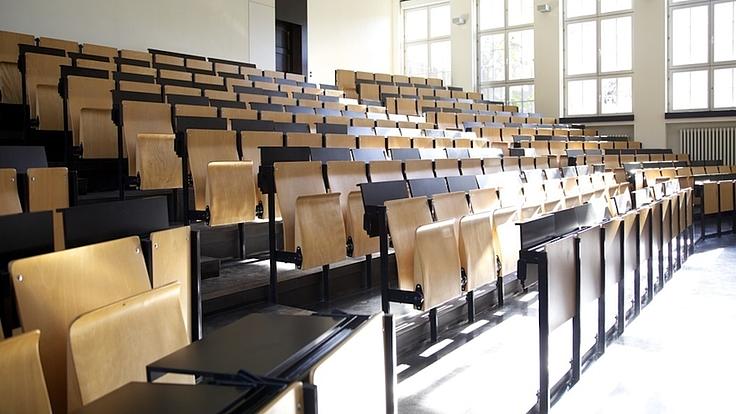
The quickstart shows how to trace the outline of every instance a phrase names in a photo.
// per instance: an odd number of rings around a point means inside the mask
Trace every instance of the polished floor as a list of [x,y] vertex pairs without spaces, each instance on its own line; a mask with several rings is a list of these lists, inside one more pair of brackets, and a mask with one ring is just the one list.
[[[732,393],[736,368],[736,236],[731,235],[698,242],[696,252],[642,311],[626,328],[625,333],[610,344],[604,355],[587,367],[579,383],[564,394],[552,409],[552,413],[711,413],[736,412]],[[501,309],[491,309],[480,314],[475,325],[462,325],[442,334],[437,345],[425,344],[409,355],[399,356],[399,413],[526,413],[535,405],[538,386],[537,336],[537,302],[534,293],[514,298]],[[552,340],[551,372],[553,376],[567,369],[569,327],[563,326]]]

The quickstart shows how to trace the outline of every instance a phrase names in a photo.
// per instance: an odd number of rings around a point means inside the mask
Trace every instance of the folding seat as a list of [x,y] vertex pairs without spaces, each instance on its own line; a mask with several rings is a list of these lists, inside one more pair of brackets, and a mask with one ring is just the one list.
[[[87,404],[132,381],[144,382],[147,378],[145,366],[189,344],[179,304],[179,284],[175,283],[155,290],[147,291],[82,315],[72,323],[69,334],[71,355],[79,385],[82,404]],[[118,357],[110,359],[110,354]]]
[[306,147],[317,148],[322,147],[322,134],[306,133],[286,133],[286,147]]
[[483,167],[485,174],[491,174],[498,173],[503,171],[502,166],[502,158],[483,158]]
[[628,163],[632,163],[636,161],[635,156],[636,155],[630,154],[621,154],[619,155],[620,163],[623,167],[623,164]]
[[461,268],[457,245],[457,237],[454,230],[454,219],[434,223],[425,196],[386,202],[387,215],[392,241],[396,255],[399,289],[413,291],[417,288],[421,289],[423,297],[422,309],[432,309],[447,301],[460,296],[461,292],[460,272]]
[[460,169],[463,175],[483,175],[484,173],[482,167],[482,160],[478,158],[469,158],[465,159],[460,159]]
[[0,168],[0,215],[18,214],[22,212],[18,189],[16,170],[13,168]]
[[411,139],[407,137],[392,136],[388,136],[386,139],[387,149],[397,148],[411,148]]
[[[522,170],[531,170],[535,169],[535,158],[533,157],[529,157],[525,156],[523,157],[519,157],[518,161],[519,163],[519,169]],[[504,166],[505,168],[505,163]],[[512,167],[513,169],[513,164]]]
[[[267,110],[260,110],[260,120],[269,120],[274,122],[289,123],[293,122],[293,114],[285,112],[278,112]],[[250,107],[253,108],[253,106]]]
[[3,382],[0,386],[0,398],[3,398],[4,410],[15,413],[52,413],[39,354],[40,330],[33,330],[4,340],[0,337],[0,369],[4,374]]
[[582,204],[581,197],[581,191],[578,185],[577,177],[566,177],[562,179],[563,190],[565,195],[565,203],[567,207],[573,207]]
[[38,130],[63,130],[64,126],[63,119],[63,109],[62,100],[58,92],[58,84],[60,77],[60,67],[64,65],[68,66],[72,63],[69,58],[62,56],[50,55],[35,53],[25,53],[25,77],[27,100],[30,107],[30,117],[39,119]]
[[340,193],[340,201],[346,233],[346,240],[352,241],[352,248],[351,257],[358,257],[373,254],[378,251],[378,237],[369,237],[363,227],[363,220],[364,210],[361,193],[357,184],[368,182],[366,174],[366,163],[359,161],[327,161],[327,178],[331,193]]
[[274,162],[274,180],[284,227],[284,250],[291,252],[301,251],[301,261],[299,268],[308,269],[340,261],[346,257],[346,234],[340,202],[340,193],[327,193],[322,173],[322,162]]
[[73,411],[81,405],[77,384],[67,354],[69,325],[81,314],[107,304],[145,291],[151,288],[139,240],[136,236],[14,261],[9,265],[23,330],[27,333],[39,328],[43,334],[40,341],[41,358],[52,407],[57,412]]
[[439,129],[458,129],[457,122],[457,117],[455,113],[438,112],[436,115],[436,124]]
[[358,148],[374,148],[385,149],[387,144],[387,139],[382,136],[359,135],[357,139],[358,141]]
[[351,125],[357,127],[362,127],[371,128],[375,126],[375,121],[371,119],[363,118],[352,118],[351,121]]
[[459,164],[457,159],[435,159],[435,174],[437,177],[460,176]]
[[296,106],[297,104],[297,100],[292,98],[286,97],[276,96],[272,96],[268,99],[271,104],[275,104],[287,106]]
[[627,149],[628,147],[628,146],[627,142],[623,141],[614,141],[613,144],[613,149]]
[[538,156],[534,158],[534,164],[536,169],[545,169],[550,168],[549,161],[549,157],[547,156]]
[[187,130],[187,145],[189,157],[189,165],[194,189],[195,207],[196,211],[209,211],[209,225],[214,226],[239,223],[253,220],[255,216],[255,207],[256,202],[254,192],[255,184],[253,180],[254,173],[252,161],[240,161],[237,150],[236,131],[194,130]]
[[492,212],[501,207],[497,189],[494,187],[488,187],[469,191],[469,198],[473,213],[476,214],[488,212]]
[[340,134],[331,134],[327,133],[329,134],[325,134],[325,147],[330,148],[357,148],[356,137],[352,135]]
[[597,142],[584,142],[582,143],[583,147],[582,149],[585,151],[590,150],[596,150],[600,149],[599,147],[599,143]]
[[394,121],[383,119],[376,119],[374,120],[376,128],[381,128],[398,129],[398,123]]

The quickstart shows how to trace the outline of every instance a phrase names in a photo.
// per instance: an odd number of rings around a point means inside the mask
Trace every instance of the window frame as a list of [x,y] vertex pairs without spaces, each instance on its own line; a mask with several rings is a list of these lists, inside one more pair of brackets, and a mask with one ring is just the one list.
[[[634,42],[633,37],[635,18],[633,7],[633,0],[632,1],[632,8],[601,13],[601,0],[596,0],[596,13],[568,18],[567,13],[567,0],[563,4],[563,21],[562,25],[563,49],[563,112],[565,117],[599,117],[633,115],[635,108],[633,93],[635,87],[634,66]],[[601,71],[602,57],[601,28],[601,21],[629,16],[631,20],[631,42],[630,46],[631,58],[631,69],[626,70],[606,71]],[[596,22],[596,71],[591,73],[568,75],[568,26],[575,23]],[[631,111],[603,113],[603,100],[602,87],[604,79],[630,77],[632,94]],[[596,80],[596,111],[592,114],[569,114],[568,82],[580,80]]]
[[[736,59],[719,62],[715,62],[715,33],[714,29],[715,17],[714,11],[717,4],[734,2],[731,0],[689,0],[678,2],[667,0],[667,109],[668,113],[709,112],[736,110],[736,102],[731,107],[715,107],[714,75],[716,70],[723,69],[736,69]],[[708,16],[708,45],[707,62],[703,63],[677,65],[673,65],[673,20],[672,15],[675,10],[691,8],[699,6],[707,6]],[[674,98],[674,73],[704,71],[707,73],[707,84],[708,92],[707,107],[679,109],[673,109]]]
[[[444,79],[442,76],[431,73],[432,51],[432,45],[436,43],[449,42],[450,46],[450,51],[452,50],[451,35],[451,31],[447,35],[431,37],[431,9],[447,6],[451,8],[450,1],[431,1],[429,2],[414,3],[408,2],[402,2],[401,9],[401,26],[403,29],[401,34],[402,56],[402,72],[408,76],[417,76],[429,78],[432,77],[442,78],[446,85],[450,85],[452,77],[452,67],[448,72],[448,79]],[[427,17],[427,29],[426,38],[417,40],[406,41],[406,12],[425,8]],[[407,49],[411,46],[424,45],[427,52],[427,60],[426,64],[427,70],[427,74],[413,74],[409,75],[407,69]]]
[[[532,68],[532,77],[512,80],[510,78],[509,39],[510,32],[519,32],[531,30],[533,36],[535,32],[534,18],[531,23],[509,26],[509,2],[519,0],[503,0],[504,4],[504,25],[501,27],[481,30],[480,0],[477,0],[475,6],[476,14],[478,17],[475,22],[476,38],[476,48],[477,64],[476,83],[478,92],[487,89],[504,88],[504,102],[507,104],[512,104],[510,100],[510,91],[512,87],[516,87],[531,86],[535,89],[535,68],[533,64]],[[497,35],[502,34],[504,38],[504,81],[482,81],[481,58],[481,37],[489,35]],[[523,112],[521,104],[524,102],[531,102],[536,111],[536,89],[533,100],[519,102],[519,110]]]

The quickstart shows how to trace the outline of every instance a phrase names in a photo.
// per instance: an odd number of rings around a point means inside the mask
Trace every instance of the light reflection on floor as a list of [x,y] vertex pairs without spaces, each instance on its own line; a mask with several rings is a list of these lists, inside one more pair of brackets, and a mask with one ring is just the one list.
[[[730,399],[734,382],[732,374],[736,371],[736,273],[736,237],[731,236],[718,240],[708,240],[699,247],[703,252],[691,257],[682,269],[627,328],[625,334],[610,345],[603,357],[593,363],[583,374],[581,382],[565,394],[553,408],[552,413],[693,413],[734,412]],[[459,328],[451,334],[440,335],[440,339],[453,339],[454,343],[435,353],[433,362],[401,381],[398,387],[399,413],[525,413],[535,405],[538,386],[537,298],[519,296],[511,306],[488,311],[477,318],[491,322],[462,332]],[[570,323],[557,330],[551,340],[551,372],[553,377],[569,368]],[[415,371],[418,358],[399,360]],[[583,320],[584,330],[590,332],[589,321]],[[594,339],[589,335],[584,341],[591,346]],[[416,354],[431,347],[429,343]]]

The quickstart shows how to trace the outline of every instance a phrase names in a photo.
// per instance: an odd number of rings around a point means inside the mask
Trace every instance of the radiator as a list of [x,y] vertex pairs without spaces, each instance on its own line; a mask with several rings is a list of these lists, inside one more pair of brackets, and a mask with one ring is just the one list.
[[680,131],[680,141],[682,152],[689,154],[692,161],[715,160],[722,160],[725,165],[736,165],[736,127],[725,127],[723,128],[694,128],[684,129]]

